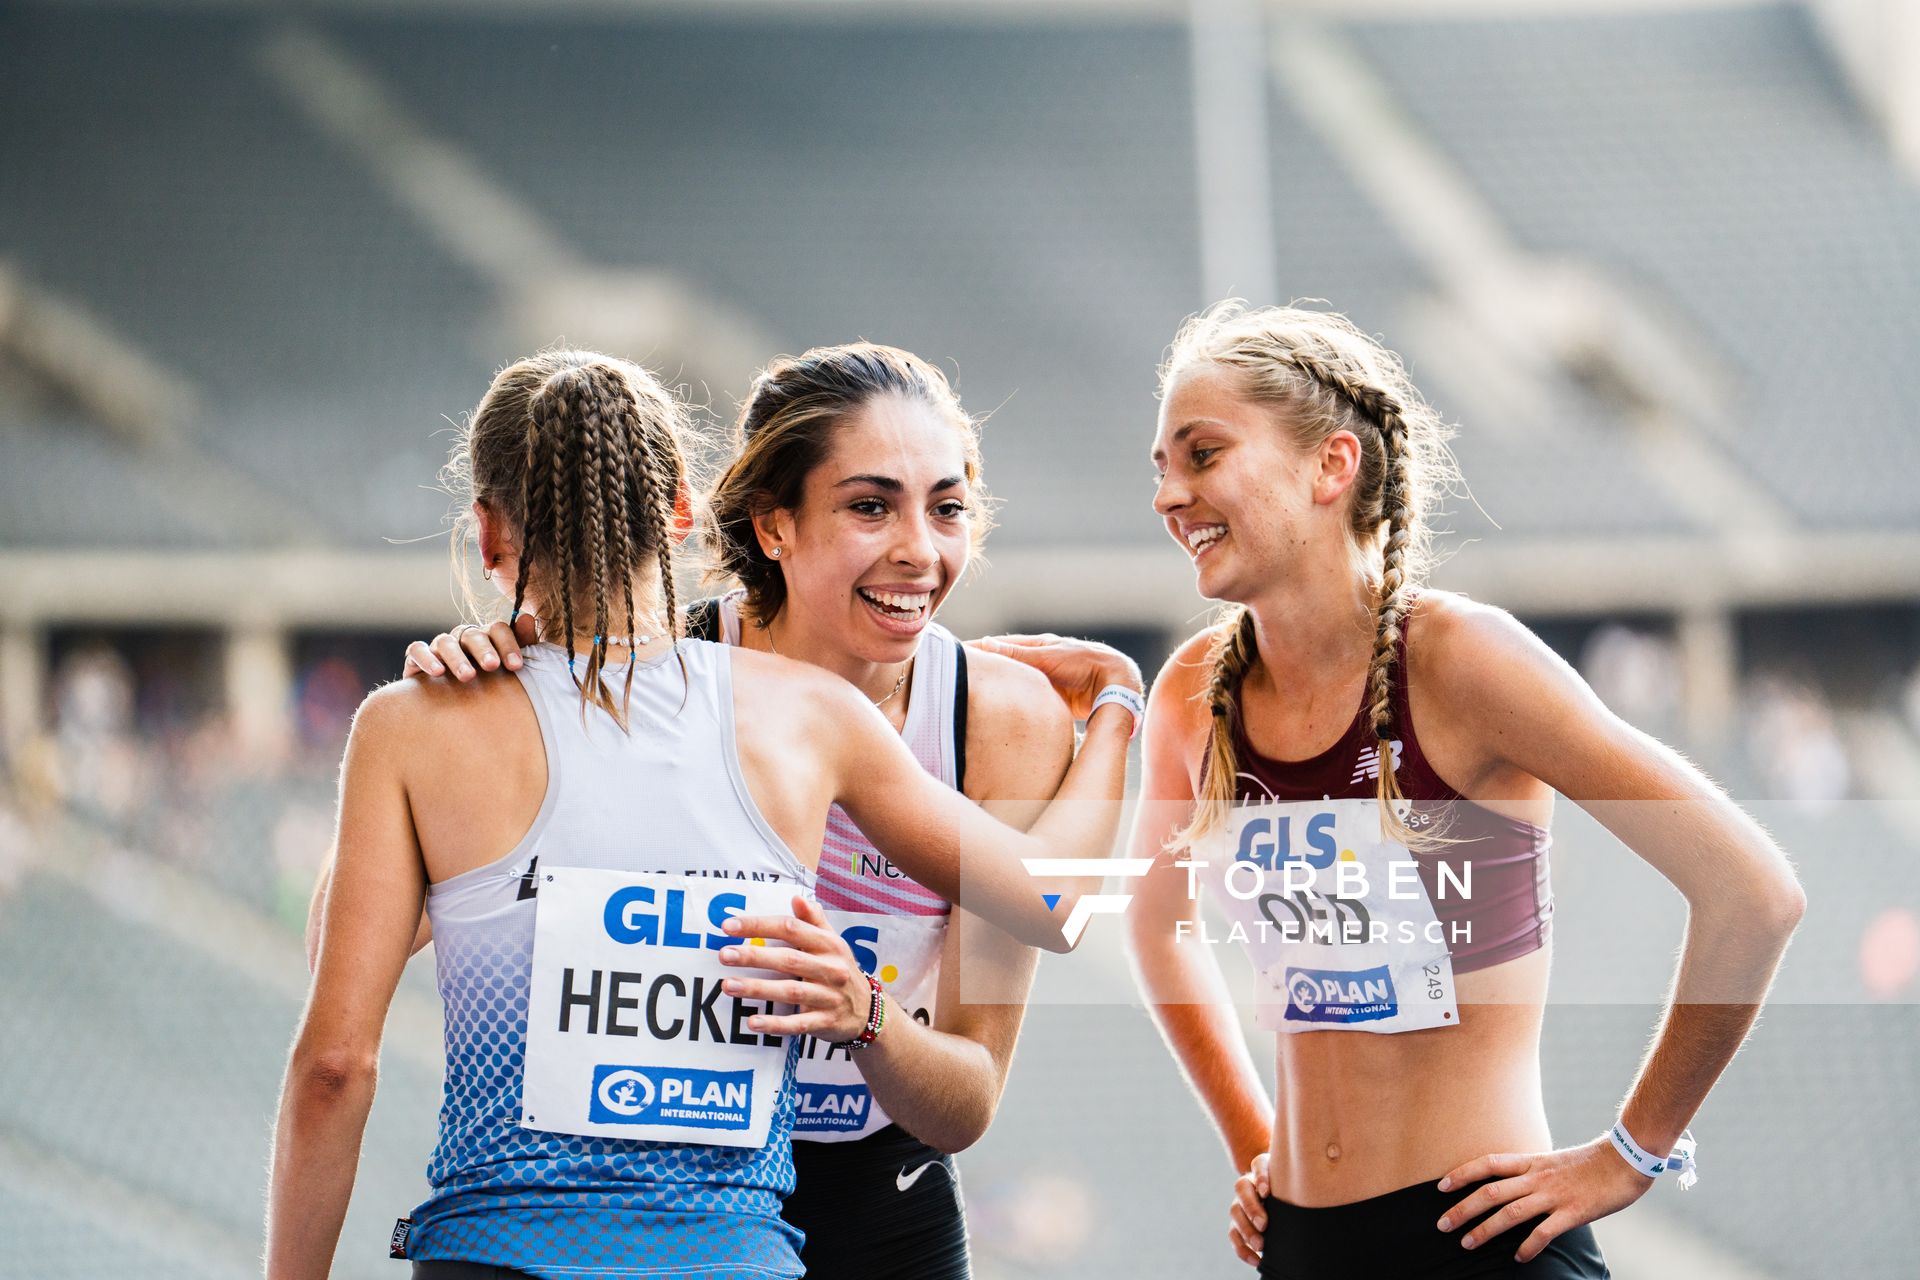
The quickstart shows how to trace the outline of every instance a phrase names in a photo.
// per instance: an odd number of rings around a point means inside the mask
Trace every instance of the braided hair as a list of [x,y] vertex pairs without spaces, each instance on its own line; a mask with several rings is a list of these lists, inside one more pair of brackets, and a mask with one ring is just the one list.
[[[1396,731],[1394,685],[1410,600],[1431,564],[1430,512],[1441,494],[1453,491],[1459,474],[1445,443],[1452,433],[1419,395],[1396,356],[1340,315],[1291,307],[1251,309],[1230,301],[1188,321],[1177,335],[1161,373],[1162,392],[1183,370],[1207,364],[1236,372],[1247,397],[1272,408],[1297,448],[1311,451],[1335,431],[1351,431],[1361,443],[1360,466],[1351,493],[1347,528],[1358,574],[1372,583],[1375,631],[1366,684],[1366,713],[1378,750],[1382,834],[1417,848],[1439,839],[1432,833],[1417,837],[1403,817],[1392,743]],[[1204,695],[1212,713],[1208,763],[1194,819],[1174,840],[1188,844],[1222,825],[1237,793],[1235,731],[1241,682],[1258,655],[1252,611],[1231,605],[1214,634]]]
[[[561,350],[522,359],[499,373],[463,428],[443,477],[458,500],[486,503],[520,536],[521,555],[511,603],[516,618],[524,607],[530,581],[537,574],[549,609],[558,605],[560,629],[544,637],[569,649],[569,671],[581,693],[583,716],[589,703],[605,709],[625,730],[634,668],[630,662],[617,700],[604,678],[609,648],[623,636],[631,642],[636,624],[633,576],[647,567],[657,570],[663,597],[665,630],[677,639],[679,628],[674,573],[675,502],[687,475],[680,442],[685,423],[684,408],[650,373],[628,362],[590,352]],[[592,639],[583,668],[577,669],[572,647],[578,616],[590,622]],[[473,528],[470,511],[456,522],[453,552],[458,562]]]

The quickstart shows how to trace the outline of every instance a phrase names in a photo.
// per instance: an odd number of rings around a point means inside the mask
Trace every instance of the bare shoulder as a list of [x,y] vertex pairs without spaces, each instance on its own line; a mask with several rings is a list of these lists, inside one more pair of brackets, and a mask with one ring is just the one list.
[[353,740],[364,745],[406,741],[425,733],[433,720],[437,700],[432,687],[437,678],[414,676],[379,685],[368,693],[354,713],[351,725]]
[[811,730],[825,730],[864,703],[850,682],[815,666],[763,652],[730,645],[728,651],[738,712],[750,711],[759,724],[774,722]]
[[1525,785],[1500,771],[1510,765],[1536,778],[1545,762],[1576,733],[1615,730],[1616,722],[1576,670],[1508,611],[1449,592],[1422,592],[1410,622],[1406,677],[1415,721],[1428,756],[1456,786],[1490,790],[1487,795],[1512,795]]
[[975,648],[966,648],[969,746],[973,745],[976,734],[984,734],[987,742],[1010,737],[1050,737],[1065,743],[1070,751],[1073,737],[1073,721],[1066,705],[1040,670],[1003,655]]
[[1455,592],[1428,590],[1420,594],[1407,624],[1408,685],[1444,702],[1463,698],[1477,701],[1508,686],[1515,678],[1548,678],[1572,672],[1546,644],[1507,610]]
[[1168,658],[1154,678],[1148,691],[1149,720],[1181,722],[1208,713],[1203,701],[1211,670],[1211,655],[1227,624],[1222,623],[1204,629],[1181,643]]
[[427,746],[460,741],[466,732],[481,733],[496,727],[503,713],[519,709],[530,715],[531,708],[515,677],[507,672],[482,673],[470,685],[446,677],[413,676],[380,685],[367,695],[353,717],[352,738],[364,748],[384,748],[412,752]]

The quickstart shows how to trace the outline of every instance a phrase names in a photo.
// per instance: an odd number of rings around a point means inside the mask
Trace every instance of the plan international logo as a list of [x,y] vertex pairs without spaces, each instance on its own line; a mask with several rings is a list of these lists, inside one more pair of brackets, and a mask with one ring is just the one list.
[[593,1123],[674,1125],[718,1129],[744,1129],[750,1127],[752,1071],[715,1071],[702,1069],[608,1064],[595,1067],[588,1116]]

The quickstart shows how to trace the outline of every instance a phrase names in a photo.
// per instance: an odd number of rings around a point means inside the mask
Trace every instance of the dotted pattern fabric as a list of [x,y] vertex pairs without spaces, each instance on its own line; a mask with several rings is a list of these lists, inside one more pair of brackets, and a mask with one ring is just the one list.
[[[636,671],[634,723],[659,731],[626,736],[583,727],[563,656],[534,648],[521,675],[539,715],[549,761],[549,803],[522,844],[502,861],[438,884],[429,900],[445,1016],[446,1066],[439,1141],[427,1171],[433,1194],[414,1211],[409,1257],[424,1260],[462,1260],[514,1268],[538,1277],[681,1277],[717,1280],[799,1276],[801,1233],[780,1218],[781,1202],[795,1184],[790,1143],[798,1040],[790,1041],[783,1089],[765,1148],[751,1149],[574,1136],[519,1127],[536,897],[519,896],[529,863],[738,874],[811,886],[787,850],[772,844],[749,800],[730,804],[731,696],[724,648],[688,640],[681,645],[693,686],[682,685],[677,663],[651,663]],[[683,777],[648,777],[666,760],[676,761]],[[686,771],[705,767],[707,786],[691,786]],[[620,775],[622,786],[591,785]]]

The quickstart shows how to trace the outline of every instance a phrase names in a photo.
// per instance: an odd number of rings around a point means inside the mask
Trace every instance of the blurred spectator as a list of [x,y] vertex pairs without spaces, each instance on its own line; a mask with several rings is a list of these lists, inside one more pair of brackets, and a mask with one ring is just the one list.
[[4,901],[25,874],[30,856],[31,832],[24,817],[16,812],[5,796],[0,796],[0,901]]
[[344,741],[354,713],[370,688],[368,679],[348,661],[337,656],[321,660],[309,669],[301,682],[297,699],[299,730],[304,743],[318,751],[337,753]]
[[1769,673],[1755,678],[1748,690],[1749,752],[1764,777],[1770,795],[1811,816],[1829,813],[1851,791],[1852,771],[1831,711],[1824,699],[1810,686]]
[[66,800],[82,814],[117,821],[127,820],[141,796],[144,761],[133,734],[134,683],[125,659],[108,647],[96,646],[77,651],[63,662],[53,682],[59,784]]
[[1916,667],[1905,679],[1902,697],[1902,707],[1907,725],[1916,736],[1920,736],[1920,667]]
[[309,903],[320,867],[331,849],[334,832],[334,813],[319,806],[296,800],[287,804],[273,828],[272,851],[276,873],[275,914],[284,923],[297,930],[304,927]]
[[1657,733],[1672,730],[1682,697],[1680,664],[1673,642],[1662,636],[1610,622],[1596,629],[1582,650],[1579,667],[1591,687],[1614,712],[1633,725]]

